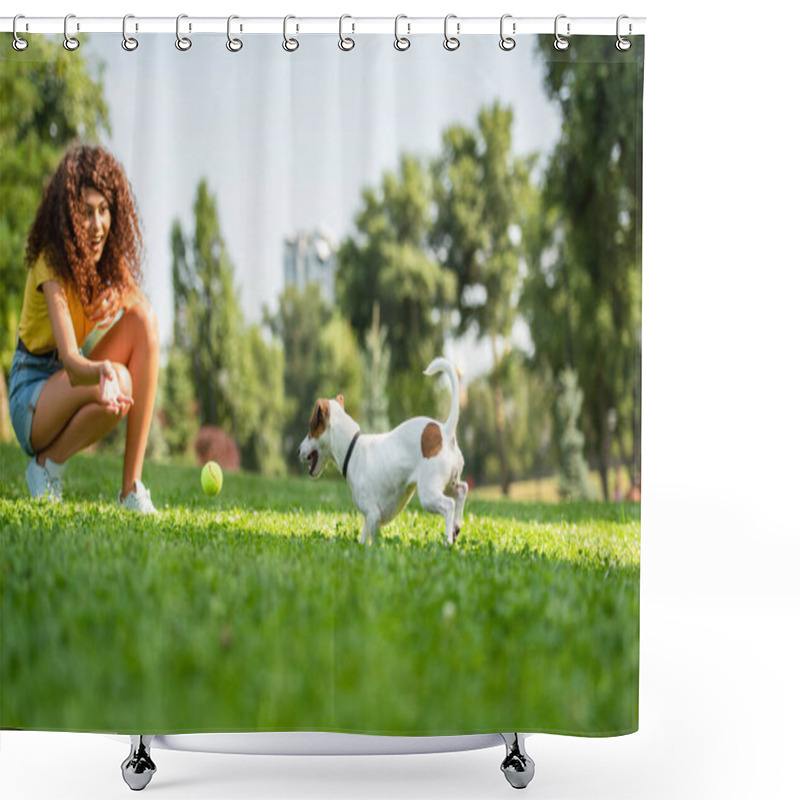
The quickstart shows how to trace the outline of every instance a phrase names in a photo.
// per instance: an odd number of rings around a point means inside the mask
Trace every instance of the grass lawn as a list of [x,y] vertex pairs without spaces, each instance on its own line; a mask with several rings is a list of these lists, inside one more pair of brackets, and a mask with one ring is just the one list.
[[115,505],[121,469],[120,459],[91,455],[74,458],[67,471],[63,505],[30,501],[24,476],[26,458],[17,446],[0,445],[0,681],[0,725],[7,728],[134,732],[320,730],[423,735],[518,730],[603,735],[634,731],[638,726],[639,506],[622,504],[540,504],[511,500],[467,500],[465,524],[454,548],[444,545],[443,519],[423,512],[415,498],[372,548],[357,545],[361,522],[340,476],[313,482],[307,478],[266,479],[246,474],[226,474],[221,497],[208,500],[200,490],[199,469],[148,463],[144,478],[161,513],[152,519],[119,511]]

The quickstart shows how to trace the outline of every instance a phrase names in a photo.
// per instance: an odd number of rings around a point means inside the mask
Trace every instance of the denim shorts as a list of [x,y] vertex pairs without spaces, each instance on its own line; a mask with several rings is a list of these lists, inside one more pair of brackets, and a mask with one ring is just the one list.
[[30,439],[34,412],[41,392],[47,380],[54,374],[63,368],[57,352],[41,355],[34,355],[17,349],[13,357],[9,380],[9,405],[11,421],[17,438],[25,452],[31,456],[35,455]]

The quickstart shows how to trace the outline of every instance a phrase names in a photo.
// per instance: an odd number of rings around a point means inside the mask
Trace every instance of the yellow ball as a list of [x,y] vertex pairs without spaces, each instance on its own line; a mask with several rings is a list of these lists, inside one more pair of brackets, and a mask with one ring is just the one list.
[[201,473],[201,484],[205,494],[212,497],[218,495],[221,490],[223,482],[223,475],[219,464],[214,461],[209,461],[204,466]]

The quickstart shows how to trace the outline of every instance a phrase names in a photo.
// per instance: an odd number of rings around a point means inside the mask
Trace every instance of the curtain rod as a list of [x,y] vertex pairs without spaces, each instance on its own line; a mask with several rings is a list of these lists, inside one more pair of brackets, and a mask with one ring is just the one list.
[[[445,34],[445,17],[358,17],[345,15],[342,19],[338,17],[233,17],[231,30],[237,34],[283,34],[288,31],[292,35],[315,34],[399,34],[406,37],[421,34]],[[561,36],[584,35],[634,36],[644,34],[646,18],[640,17],[571,17],[565,14],[554,17],[515,17],[506,14],[503,21],[503,33],[508,36],[531,34],[553,34],[556,28]],[[64,34],[66,25],[70,36],[86,33],[122,33],[123,17],[86,17],[70,14],[68,18],[24,16],[17,17],[16,30],[17,34]],[[450,14],[447,25],[448,35],[501,34],[501,17],[460,17]],[[182,35],[213,33],[225,35],[228,31],[229,17],[204,17],[181,15],[180,28]],[[176,33],[177,17],[143,17],[129,16],[126,25],[127,33]],[[13,32],[15,17],[0,17],[0,31]]]

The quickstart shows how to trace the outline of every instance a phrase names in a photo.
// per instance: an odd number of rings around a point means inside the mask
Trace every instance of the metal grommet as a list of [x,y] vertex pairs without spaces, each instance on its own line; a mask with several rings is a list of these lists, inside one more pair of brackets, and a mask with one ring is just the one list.
[[[399,23],[400,19],[407,19],[406,15],[402,14],[395,17],[395,29],[394,33],[395,37],[394,46],[398,51],[405,51],[409,49],[411,45],[410,39],[405,37],[400,37],[399,32]],[[407,23],[407,33],[410,34],[410,23]]]
[[296,16],[288,15],[284,18],[283,33],[284,40],[282,44],[283,49],[288,52],[295,52],[299,47],[299,41],[295,38],[288,38],[288,21],[291,19],[296,19]]
[[[504,24],[506,19],[512,19],[512,14],[505,14],[501,17],[500,24],[500,40],[499,45],[501,49],[507,52],[513,50],[516,45],[515,39],[510,36],[506,36],[504,33]],[[512,33],[516,34],[516,23],[512,23]]]
[[[341,50],[347,52],[354,49],[355,43],[353,39],[349,37],[344,37],[343,32],[343,24],[345,19],[353,19],[349,14],[343,14],[339,20],[339,40],[338,45]],[[353,32],[355,31],[355,27],[354,23],[351,23]]]
[[[632,44],[630,40],[621,36],[620,29],[620,24],[623,19],[629,19],[629,17],[625,15],[620,15],[617,19],[616,29],[617,41],[615,45],[619,51],[624,52],[631,48]],[[629,27],[628,33],[631,34],[632,30],[631,24],[629,22],[628,29]]]
[[[569,40],[561,36],[558,31],[558,26],[559,20],[568,18],[565,14],[556,15],[554,26],[554,36],[555,34],[554,48],[559,51],[564,51],[568,49],[569,45]],[[570,24],[568,21],[567,26],[567,35],[570,36]]]
[[127,32],[127,20],[135,18],[131,13],[124,16],[122,26],[122,41],[121,45],[124,50],[131,52],[137,49],[139,44],[137,39],[132,37],[128,37]]
[[19,19],[25,19],[24,15],[19,14],[14,17],[12,26],[13,38],[12,45],[15,50],[19,52],[24,51],[28,46],[28,41],[17,34],[17,24]]
[[[444,40],[443,44],[444,48],[451,52],[457,50],[460,46],[460,41],[456,36],[452,37],[448,35],[448,24],[450,19],[457,19],[456,14],[449,14],[445,17],[444,24]],[[460,23],[457,23],[456,30],[456,34],[460,33]]]
[[[190,49],[192,45],[192,42],[190,38],[182,36],[180,30],[180,23],[182,19],[188,18],[188,14],[179,14],[176,20],[176,40],[175,45],[178,50],[184,52]],[[191,32],[191,23],[188,28]]]
[[232,15],[228,17],[227,26],[227,35],[226,48],[231,52],[238,52],[243,48],[243,43],[240,39],[231,37],[231,22],[235,19],[239,19],[238,15]]
[[70,19],[76,18],[76,14],[69,14],[65,16],[64,25],[64,36],[63,47],[69,51],[74,51],[78,49],[80,45],[80,41],[76,38],[69,35],[68,30],[68,23]]

